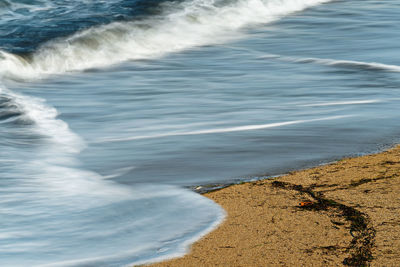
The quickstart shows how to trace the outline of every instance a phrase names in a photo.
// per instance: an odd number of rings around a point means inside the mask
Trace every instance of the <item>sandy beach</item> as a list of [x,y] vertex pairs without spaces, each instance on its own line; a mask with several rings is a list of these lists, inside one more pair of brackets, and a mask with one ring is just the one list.
[[187,255],[183,257],[159,263],[151,266],[303,266],[398,266],[400,259],[400,220],[398,216],[400,208],[400,146],[381,153],[354,158],[347,158],[331,164],[294,172],[281,177],[231,186],[217,191],[206,193],[205,196],[213,200],[226,210],[227,218],[218,228],[194,244]]

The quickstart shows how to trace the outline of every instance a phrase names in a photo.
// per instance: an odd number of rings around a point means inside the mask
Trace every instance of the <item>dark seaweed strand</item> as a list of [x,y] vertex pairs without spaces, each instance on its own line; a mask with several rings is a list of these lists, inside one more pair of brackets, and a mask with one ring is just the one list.
[[372,225],[368,215],[359,211],[354,208],[323,197],[324,194],[313,191],[313,187],[304,187],[301,185],[297,185],[279,181],[275,181],[271,183],[273,187],[294,190],[306,194],[313,198],[316,202],[310,205],[299,207],[300,209],[316,211],[325,210],[323,211],[334,210],[351,223],[350,232],[353,238],[350,244],[347,248],[347,251],[350,252],[350,256],[344,259],[343,264],[349,266],[368,266],[369,262],[373,260],[372,251],[371,251],[374,245],[375,236],[376,232]]

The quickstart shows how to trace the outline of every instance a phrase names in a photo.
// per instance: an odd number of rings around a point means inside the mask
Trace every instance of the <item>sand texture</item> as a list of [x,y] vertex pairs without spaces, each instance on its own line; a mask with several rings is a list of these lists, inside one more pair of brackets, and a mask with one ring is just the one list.
[[204,194],[225,209],[228,215],[225,221],[215,230],[193,245],[189,254],[183,257],[159,263],[151,266],[341,266],[345,265],[358,266],[400,266],[400,146],[382,153],[355,158],[345,159],[333,164],[295,172],[277,178],[231,186],[221,190]]

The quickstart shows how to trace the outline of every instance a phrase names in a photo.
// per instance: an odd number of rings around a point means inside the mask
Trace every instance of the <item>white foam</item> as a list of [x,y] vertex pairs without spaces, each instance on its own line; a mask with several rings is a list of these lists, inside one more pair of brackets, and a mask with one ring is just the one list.
[[[176,236],[176,238],[169,241],[165,241],[152,240],[144,244],[134,240],[135,243],[140,243],[136,246],[132,246],[128,249],[117,252],[109,255],[105,255],[89,258],[62,261],[41,265],[42,267],[49,266],[102,266],[134,266],[153,263],[183,256],[189,251],[190,245],[215,229],[226,219],[226,212],[219,206],[212,201],[198,194],[185,190],[170,186],[163,186],[155,189],[162,194],[165,189],[176,199],[183,200],[182,205],[182,212],[187,212],[186,207],[189,202],[193,202],[193,208],[197,211],[206,205],[209,209],[200,219],[204,223],[198,223],[204,225],[203,229],[195,232],[192,236],[180,240],[183,236]],[[135,256],[146,251],[156,251],[160,256],[154,255],[153,257],[144,259],[136,259]],[[212,222],[207,222],[207,218],[214,212]],[[178,241],[178,246],[174,248],[174,244]],[[160,233],[160,235],[169,235],[166,233]],[[203,209],[200,213],[205,213]]]
[[36,78],[50,74],[55,74],[92,68],[104,67],[127,60],[144,59],[158,57],[166,54],[201,45],[218,43],[226,41],[232,38],[238,38],[238,30],[248,25],[260,23],[267,23],[280,18],[293,12],[300,11],[306,8],[329,1],[330,0],[240,0],[229,2],[223,2],[216,0],[193,0],[165,5],[162,15],[150,18],[146,20],[133,22],[115,22],[105,26],[95,27],[75,34],[70,37],[48,43],[27,59],[0,50],[0,74],[16,78]]
[[386,64],[374,62],[367,62],[348,60],[338,60],[330,59],[310,58],[306,58],[302,59],[295,59],[295,62],[300,62],[300,63],[304,62],[307,63],[309,62],[316,63],[324,65],[333,66],[354,67],[365,68],[363,69],[383,70],[396,72],[400,72],[400,66],[396,65]]
[[126,167],[115,170],[114,173],[107,175],[103,175],[103,179],[110,179],[114,178],[119,177],[126,174],[135,169],[135,167],[133,166],[131,167]]
[[56,145],[61,149],[65,150],[71,153],[79,153],[85,146],[84,141],[77,135],[70,130],[68,124],[61,120],[57,119],[58,113],[55,108],[45,105],[45,101],[39,98],[30,97],[15,93],[5,88],[0,87],[0,94],[8,96],[12,99],[14,103],[23,114],[24,119],[29,120],[34,122],[34,130],[41,135],[47,137]]
[[374,62],[368,62],[349,60],[323,59],[325,58],[315,58],[309,57],[311,58],[291,57],[285,56],[272,54],[268,54],[258,57],[261,59],[279,59],[285,61],[293,62],[298,63],[314,63],[328,66],[332,66],[352,68],[357,68],[373,70],[381,70],[393,72],[400,72],[400,66],[398,65],[387,64]]
[[162,137],[179,136],[196,135],[213,134],[224,133],[244,131],[249,131],[265,129],[285,126],[304,123],[314,122],[319,121],[339,119],[349,117],[352,115],[344,115],[342,116],[333,116],[321,118],[305,120],[298,120],[274,123],[253,125],[248,125],[232,127],[212,129],[208,129],[193,131],[170,132],[166,133],[150,135],[135,136],[129,137],[113,138],[103,139],[96,142],[115,142],[136,140],[145,139],[164,138]]
[[[16,158],[13,183],[5,183],[6,188],[1,188],[0,208],[2,212],[2,221],[4,225],[0,230],[0,234],[4,242],[0,243],[0,250],[11,253],[0,258],[0,266],[64,266],[71,265],[122,266],[129,263],[153,261],[157,258],[167,258],[184,254],[190,244],[213,229],[222,221],[224,214],[223,209],[210,200],[193,192],[173,186],[164,186],[159,184],[139,185],[129,187],[117,184],[91,171],[82,170],[75,156],[83,147],[79,137],[70,131],[66,123],[57,119],[57,111],[40,99],[21,95],[0,87],[0,94],[6,95],[21,112],[21,116],[35,123],[22,126],[24,131],[33,131],[47,137],[47,142],[30,151],[24,151],[25,157],[21,158],[14,154],[10,155]],[[114,175],[119,175],[133,168],[121,168]],[[51,256],[37,258],[45,254]]]

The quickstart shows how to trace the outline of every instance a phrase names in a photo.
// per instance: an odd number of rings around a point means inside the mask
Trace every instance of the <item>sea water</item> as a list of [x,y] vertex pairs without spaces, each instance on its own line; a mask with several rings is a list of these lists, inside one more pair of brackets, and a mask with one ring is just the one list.
[[400,61],[398,55],[400,39],[399,23],[400,5],[397,1],[350,0],[346,1],[302,0],[121,0],[98,1],[0,0],[0,266],[120,266],[145,263],[182,255],[190,244],[219,224],[226,215],[218,205],[188,189],[193,186],[235,182],[280,174],[292,170],[329,162],[345,156],[374,152],[399,141]]

